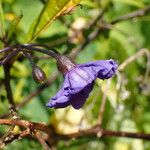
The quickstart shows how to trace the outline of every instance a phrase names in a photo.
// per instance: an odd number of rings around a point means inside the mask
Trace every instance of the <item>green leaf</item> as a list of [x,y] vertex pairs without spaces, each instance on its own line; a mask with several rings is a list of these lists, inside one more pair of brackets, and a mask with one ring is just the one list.
[[5,35],[4,21],[3,10],[2,5],[0,0],[0,36],[2,39]]
[[139,0],[113,0],[114,2],[118,2],[122,3],[133,6],[141,8],[145,6],[144,5],[143,1]]
[[23,78],[19,80],[15,87],[16,90],[12,93],[14,93],[14,97],[15,103],[19,103],[23,98],[23,95],[22,94],[24,89],[23,89],[25,85],[26,80],[24,79],[26,78]]
[[52,22],[60,16],[68,13],[76,6],[78,5],[81,0],[48,0],[47,4],[44,7],[38,17],[33,23],[30,28],[28,34],[27,41],[30,42],[37,38],[40,34],[46,30]]
[[7,38],[7,40],[10,40],[15,32],[17,31],[17,28],[23,16],[22,14],[18,16],[11,22],[11,23],[9,27]]

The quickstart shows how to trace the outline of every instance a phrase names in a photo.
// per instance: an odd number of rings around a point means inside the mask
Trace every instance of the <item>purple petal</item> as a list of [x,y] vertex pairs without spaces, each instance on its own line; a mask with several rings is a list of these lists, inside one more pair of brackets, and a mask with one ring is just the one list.
[[49,104],[48,102],[46,106],[50,107],[50,108],[54,107],[55,108],[63,108],[69,106],[67,105],[71,105],[70,104],[68,97],[62,96],[60,98],[56,99],[52,98],[49,102]]
[[82,90],[78,93],[74,95],[71,96],[71,105],[76,109],[81,109],[79,108],[83,107],[84,104],[86,100],[89,96],[89,94],[92,90],[94,85],[94,82],[92,82],[92,83],[88,85]]
[[65,78],[65,80],[62,86],[55,96],[49,100],[49,102],[47,104],[48,107],[53,108],[51,107],[59,108],[63,108],[69,105],[70,105],[69,98],[69,89],[70,85],[68,81],[68,78]]
[[96,77],[93,73],[88,71],[88,70],[83,69],[85,68],[81,68],[77,66],[77,67],[72,70],[68,73],[68,80],[70,85],[69,90],[70,88],[70,93],[75,94],[79,92],[89,84],[90,84],[94,81]]
[[117,67],[117,63],[115,61],[111,60],[101,60],[99,61],[90,62],[88,63],[79,65],[80,67],[81,68],[89,72],[90,72],[98,78],[103,79],[107,79],[111,77],[115,74]]

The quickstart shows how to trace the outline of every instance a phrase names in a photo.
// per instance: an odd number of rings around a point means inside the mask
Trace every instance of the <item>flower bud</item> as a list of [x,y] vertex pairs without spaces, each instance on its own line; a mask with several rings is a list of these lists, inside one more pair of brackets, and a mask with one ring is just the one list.
[[44,71],[39,67],[35,65],[34,67],[33,65],[33,69],[32,74],[33,78],[36,83],[44,83],[46,80],[46,75]]

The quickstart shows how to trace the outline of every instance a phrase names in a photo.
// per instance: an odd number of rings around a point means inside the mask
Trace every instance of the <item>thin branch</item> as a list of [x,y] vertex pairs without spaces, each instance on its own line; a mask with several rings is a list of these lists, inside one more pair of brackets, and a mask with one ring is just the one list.
[[[9,140],[12,139],[12,134],[11,134],[15,126],[16,125],[11,125],[8,131],[2,136],[0,140],[2,142],[0,143],[5,143],[5,141],[9,139]],[[10,114],[13,119],[16,120],[20,119],[20,116],[12,109],[10,109]],[[1,147],[1,146],[0,145],[0,147]]]
[[36,123],[25,120],[18,120],[4,119],[0,119],[0,124],[7,125],[16,125],[21,126],[25,128],[31,128],[35,129],[40,130],[46,133],[51,134],[51,130],[43,123]]
[[54,49],[46,50],[41,48],[35,47],[33,46],[43,46],[47,48],[47,46],[38,44],[17,44],[19,45],[14,45],[9,47],[3,48],[5,49],[0,50],[0,53],[2,53],[6,52],[11,51],[15,48],[18,50],[15,50],[15,51],[8,54],[8,56],[3,59],[1,63],[0,61],[0,66],[4,64],[14,56],[20,51],[30,52],[34,51],[43,53],[48,55],[56,59],[57,59],[57,57],[59,53]]
[[144,16],[145,15],[149,13],[150,11],[150,5],[149,5],[143,9],[140,9],[133,12],[127,14],[119,17],[111,22],[111,24],[114,24],[119,22],[124,21],[135,18]]
[[[10,73],[11,65],[9,64],[5,64],[4,66],[4,70],[5,76],[4,80],[6,91],[10,106],[10,110],[13,112],[16,111],[16,107],[14,101],[12,93],[12,91],[10,83]],[[8,136],[14,128],[14,125],[12,125],[9,129],[6,134],[4,134],[2,138],[1,137],[0,142],[1,140],[0,145],[3,143],[4,143],[5,138],[8,137]]]
[[22,49],[23,51],[24,49],[28,52],[29,52],[33,51],[31,50],[43,53],[48,55],[56,59],[57,59],[58,54],[59,54],[55,49],[47,50],[40,48],[31,46],[30,44],[23,44],[25,45],[22,44],[20,45],[19,45]]
[[105,107],[107,98],[108,90],[110,86],[110,81],[112,80],[108,80],[107,83],[106,88],[103,95],[101,105],[98,116],[97,124],[100,125],[102,124],[103,114],[105,110]]
[[35,130],[34,129],[33,133],[36,138],[41,144],[45,150],[51,150],[51,149],[47,144],[40,134]]
[[53,133],[52,135],[52,131],[44,124],[39,123],[31,122],[24,120],[16,120],[4,119],[0,119],[0,124],[7,125],[17,125],[22,126],[22,127],[31,129],[31,131],[35,130],[39,130],[43,131],[49,135],[52,136],[53,139],[58,141],[61,140],[67,140],[73,138],[77,138],[90,136],[97,137],[99,138],[104,136],[113,137],[121,137],[136,138],[141,139],[150,140],[150,134],[139,133],[135,133],[119,131],[111,131],[102,129],[99,125],[94,126],[89,129],[83,130],[79,130],[81,131],[70,134],[64,135],[60,135],[56,133]]
[[10,108],[14,110],[16,110],[14,100],[13,98],[12,91],[10,83],[10,69],[11,69],[9,64],[5,64],[7,65],[4,65],[4,70],[5,76],[4,81],[7,95],[10,105]]
[[9,144],[15,140],[18,140],[26,137],[30,135],[30,130],[28,129],[26,129],[19,134],[14,134],[16,135],[12,134],[9,136],[9,135],[3,140],[5,141],[0,141],[0,148],[2,148],[6,145]]
[[25,51],[23,51],[23,55],[27,58],[28,58],[29,61],[32,67],[36,65],[34,64],[32,56],[30,55],[31,54]]
[[147,53],[149,53],[148,49],[144,48],[138,51],[138,52],[131,56],[127,59],[118,67],[118,71],[120,71],[124,70],[125,67],[138,58],[144,55],[148,56],[147,55]]
[[7,51],[11,51],[17,46],[15,45],[7,47],[5,47],[5,48],[0,50],[0,53],[9,52]]
[[150,140],[150,134],[138,133],[125,132],[117,131],[111,131],[102,129],[98,124],[97,126],[95,126],[89,129],[85,130],[75,133],[67,135],[66,137],[71,138],[77,138],[89,136],[99,137],[99,138],[104,136],[105,138],[105,136],[112,137],[121,137],[136,138],[141,139]]
[[[44,140],[36,130],[40,130],[44,132],[50,136],[51,135],[51,131],[45,124],[30,122],[26,120],[18,120],[4,119],[0,119],[0,124],[6,125],[10,125],[14,126],[16,125],[26,128],[25,133],[20,134],[12,138],[9,138],[9,136],[6,137],[1,143],[2,146],[4,142],[6,145],[6,141],[5,139],[7,139],[7,143],[13,142],[12,141],[22,137],[28,135],[32,133],[43,146],[45,150],[50,150],[49,146],[48,146]],[[31,131],[30,133],[28,132]]]
[[150,51],[146,50],[148,51],[146,51],[147,59],[146,72],[145,73],[144,80],[146,83],[149,77],[150,69]]
[[9,136],[13,129],[14,129],[15,125],[11,125],[13,126],[10,126],[8,130],[0,139],[0,149],[2,147],[5,142],[6,138],[8,139]]
[[50,59],[52,57],[48,56],[33,56],[31,57],[35,60],[43,60]]
[[0,62],[0,66],[4,65],[6,63],[10,60],[15,56],[16,56],[16,54],[21,50],[16,50],[10,53],[1,61]]

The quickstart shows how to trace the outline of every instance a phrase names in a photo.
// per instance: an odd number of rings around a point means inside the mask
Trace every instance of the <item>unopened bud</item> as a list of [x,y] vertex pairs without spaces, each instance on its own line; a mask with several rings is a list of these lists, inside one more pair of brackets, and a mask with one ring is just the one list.
[[33,66],[33,68],[32,75],[35,82],[40,83],[44,83],[46,80],[47,79],[46,76],[45,72],[39,67],[37,66]]

